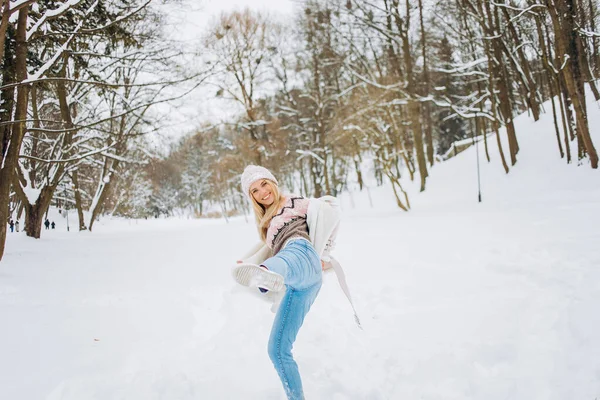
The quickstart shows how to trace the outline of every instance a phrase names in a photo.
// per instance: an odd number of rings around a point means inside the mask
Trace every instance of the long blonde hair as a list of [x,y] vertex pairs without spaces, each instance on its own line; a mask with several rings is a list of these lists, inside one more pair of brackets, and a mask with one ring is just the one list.
[[266,210],[263,205],[259,204],[251,193],[249,193],[250,199],[251,199],[255,215],[255,219],[261,240],[265,243],[268,228],[272,218],[276,215],[285,201],[285,197],[280,192],[276,183],[268,179],[264,179],[271,189],[274,196],[274,201]]

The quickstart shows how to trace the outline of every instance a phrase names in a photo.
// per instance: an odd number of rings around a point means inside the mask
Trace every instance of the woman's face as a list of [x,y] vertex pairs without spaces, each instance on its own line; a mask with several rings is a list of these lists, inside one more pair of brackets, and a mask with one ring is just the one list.
[[255,200],[260,204],[267,208],[272,205],[275,200],[275,195],[272,186],[269,181],[265,179],[261,179],[254,182],[250,187],[250,193]]

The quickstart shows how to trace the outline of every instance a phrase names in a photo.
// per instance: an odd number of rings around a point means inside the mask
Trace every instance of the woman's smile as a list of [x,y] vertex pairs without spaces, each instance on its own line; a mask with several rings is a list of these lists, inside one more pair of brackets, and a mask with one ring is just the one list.
[[258,203],[262,205],[267,207],[274,203],[274,199],[273,191],[270,185],[265,180],[261,180],[263,181],[258,181],[253,183],[250,188],[250,193]]

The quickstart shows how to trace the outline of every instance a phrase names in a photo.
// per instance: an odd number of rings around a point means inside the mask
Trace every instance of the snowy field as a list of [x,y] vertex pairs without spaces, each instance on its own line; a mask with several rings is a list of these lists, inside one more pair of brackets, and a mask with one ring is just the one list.
[[[365,192],[342,197],[345,217],[335,253],[345,269],[365,331],[355,327],[350,309],[333,275],[328,275],[294,347],[308,400],[372,399],[595,400],[600,396],[600,172],[585,166],[568,165],[559,158],[550,114],[535,124],[525,116],[516,119],[521,149],[518,163],[507,176],[500,163],[494,137],[490,145],[492,164],[482,161],[482,204],[477,204],[475,148],[433,168],[426,193],[419,194],[410,186],[413,211],[405,214],[395,207],[390,187],[371,188],[372,208]],[[99,400],[284,399],[283,389],[265,351],[273,316],[264,297],[234,285],[229,267],[256,240],[255,228],[241,217],[227,222],[219,220],[100,221],[93,233],[66,232],[62,218],[56,231],[44,231],[40,241],[9,233],[6,254],[0,266],[0,400]],[[590,121],[596,145],[600,149],[600,110],[590,99]]]

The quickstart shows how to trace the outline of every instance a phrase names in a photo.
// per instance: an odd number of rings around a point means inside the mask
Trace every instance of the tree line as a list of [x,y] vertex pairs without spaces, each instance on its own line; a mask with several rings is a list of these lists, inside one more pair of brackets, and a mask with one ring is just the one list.
[[[600,72],[598,6],[594,1],[576,0],[513,1],[502,3],[480,0],[433,1],[426,4],[421,0],[345,0],[307,1],[297,10],[293,24],[281,25],[263,14],[248,10],[226,13],[217,18],[205,36],[203,49],[216,64],[215,75],[206,81],[215,89],[215,97],[236,102],[242,111],[236,120],[208,129],[199,129],[195,137],[220,137],[203,142],[200,148],[197,140],[183,139],[172,157],[161,163],[183,170],[192,166],[177,156],[182,152],[198,152],[209,160],[212,153],[222,155],[207,162],[201,170],[224,177],[216,187],[208,179],[197,193],[207,193],[192,201],[227,202],[229,209],[244,210],[237,189],[237,177],[247,163],[258,163],[275,170],[291,188],[309,196],[335,195],[354,183],[363,190],[364,159],[372,160],[371,171],[379,182],[390,181],[399,209],[410,210],[410,200],[402,185],[402,174],[420,183],[420,189],[425,191],[429,169],[444,158],[454,142],[468,138],[482,141],[486,160],[491,161],[489,146],[497,146],[502,167],[508,173],[518,160],[519,142],[513,118],[525,112],[537,120],[544,111],[553,115],[557,154],[567,162],[585,163],[598,169],[598,157],[587,120],[586,87],[600,100],[596,82]],[[162,212],[193,205],[182,197]],[[188,192],[183,182],[172,191]],[[543,103],[550,99],[551,110],[543,110]]]
[[[587,119],[586,87],[600,101],[596,81],[600,75],[599,6],[592,0],[511,0],[503,3],[480,0],[319,0],[303,0],[290,22],[282,23],[271,16],[245,9],[216,16],[196,47],[203,60],[197,71],[183,71],[172,63],[183,51],[160,34],[161,14],[151,7],[151,0],[79,1],[0,0],[2,15],[0,30],[1,89],[0,130],[0,221],[24,213],[26,235],[39,238],[43,217],[50,205],[77,210],[79,230],[90,229],[103,212],[135,218],[182,212],[206,216],[206,205],[217,205],[224,216],[248,211],[239,187],[239,175],[247,163],[258,163],[272,169],[287,187],[309,196],[336,195],[352,186],[365,189],[365,174],[372,173],[378,183],[390,182],[399,209],[410,210],[410,199],[402,184],[407,179],[416,180],[425,191],[429,170],[445,157],[454,142],[468,138],[482,142],[487,160],[491,161],[489,146],[497,146],[502,167],[508,173],[518,160],[519,146],[514,117],[528,112],[536,121],[544,111],[552,113],[557,154],[566,161],[599,166]],[[188,92],[173,95],[173,87],[184,80],[211,92],[223,104],[236,104],[240,112],[229,119],[200,127],[158,155],[150,151],[147,136],[161,129],[161,122],[149,111],[154,103],[167,102]],[[3,252],[7,224],[0,224],[0,258]],[[543,103],[550,100],[551,110],[543,110]]]

